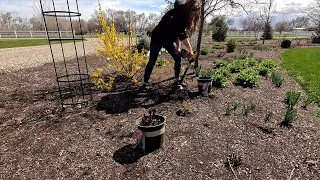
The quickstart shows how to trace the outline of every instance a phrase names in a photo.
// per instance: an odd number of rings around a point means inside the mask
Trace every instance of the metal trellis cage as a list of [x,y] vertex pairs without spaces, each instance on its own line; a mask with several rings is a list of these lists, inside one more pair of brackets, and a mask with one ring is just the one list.
[[[40,5],[46,30],[47,39],[50,47],[53,64],[55,71],[62,108],[64,108],[69,105],[74,105],[85,104],[92,100],[91,83],[91,79],[88,70],[82,27],[80,17],[78,2],[77,0],[40,0]],[[68,33],[62,33],[64,32],[70,32]],[[68,43],[65,41],[71,41]]]

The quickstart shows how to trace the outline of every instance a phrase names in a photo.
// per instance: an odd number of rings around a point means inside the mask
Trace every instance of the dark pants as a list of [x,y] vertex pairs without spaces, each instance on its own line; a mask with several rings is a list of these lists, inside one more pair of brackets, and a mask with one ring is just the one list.
[[162,47],[166,49],[173,58],[175,62],[174,68],[175,72],[175,78],[179,78],[181,69],[181,58],[177,49],[174,43],[170,44],[164,43],[165,44],[159,43],[152,43],[151,41],[150,48],[150,55],[148,63],[146,66],[144,77],[144,82],[147,83],[148,83],[151,74],[154,66],[157,60],[160,50]]

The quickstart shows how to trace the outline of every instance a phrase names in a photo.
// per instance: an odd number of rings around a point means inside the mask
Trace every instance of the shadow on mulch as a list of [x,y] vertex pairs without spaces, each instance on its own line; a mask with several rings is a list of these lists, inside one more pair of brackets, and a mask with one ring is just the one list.
[[127,164],[131,164],[136,162],[142,157],[145,155],[144,152],[140,146],[136,147],[138,148],[133,148],[133,146],[134,145],[130,144],[125,146],[115,151],[115,152],[113,155],[113,159],[118,163],[122,165]]
[[146,108],[150,108],[159,104],[172,101],[182,101],[187,99],[191,99],[199,96],[199,92],[191,92],[187,89],[179,90],[175,89],[171,86],[163,86],[157,85],[153,88],[148,90],[144,90],[138,87],[128,90],[120,92],[112,92],[105,96],[100,99],[102,100],[98,103],[97,108],[98,111],[105,111],[106,113],[115,114],[126,112],[131,109],[141,107]]

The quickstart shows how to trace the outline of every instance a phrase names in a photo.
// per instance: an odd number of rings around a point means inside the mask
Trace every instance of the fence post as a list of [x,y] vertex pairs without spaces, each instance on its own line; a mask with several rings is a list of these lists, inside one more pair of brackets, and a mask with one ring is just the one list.
[[15,29],[14,32],[17,39],[17,33]]
[[30,29],[30,34],[31,38],[33,38],[32,31]]

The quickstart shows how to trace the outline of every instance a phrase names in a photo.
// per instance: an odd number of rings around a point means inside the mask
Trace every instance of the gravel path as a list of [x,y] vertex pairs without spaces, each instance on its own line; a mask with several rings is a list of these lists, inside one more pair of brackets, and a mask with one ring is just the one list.
[[[50,49],[48,45],[42,46],[24,47],[14,48],[10,48],[0,49],[0,72],[9,72],[16,71],[22,69],[35,67],[40,66],[47,63],[52,63],[52,58]],[[74,45],[73,43],[64,43],[63,46],[65,58],[67,60],[71,59],[76,57]],[[91,54],[96,53],[96,50],[94,44],[98,42],[97,39],[88,39],[85,42],[85,51],[87,55]],[[54,57],[57,62],[63,61],[63,57],[60,44],[51,45],[55,56]],[[76,42],[76,46],[79,58],[84,55],[83,50],[81,42]]]

